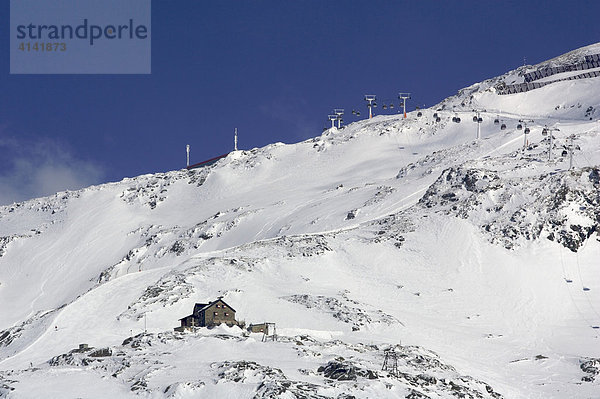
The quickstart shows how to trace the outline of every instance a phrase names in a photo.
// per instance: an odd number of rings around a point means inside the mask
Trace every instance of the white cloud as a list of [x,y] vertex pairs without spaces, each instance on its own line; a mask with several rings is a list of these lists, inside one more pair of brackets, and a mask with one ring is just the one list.
[[0,205],[3,205],[43,196],[51,195],[59,191],[79,189],[100,182],[103,175],[102,169],[93,163],[75,158],[67,147],[54,140],[45,139],[33,141],[10,138],[0,138]]

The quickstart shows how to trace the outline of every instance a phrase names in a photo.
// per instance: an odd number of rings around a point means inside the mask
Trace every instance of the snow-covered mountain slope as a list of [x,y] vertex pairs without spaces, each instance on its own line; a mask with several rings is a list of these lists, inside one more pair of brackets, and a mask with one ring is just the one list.
[[[208,167],[138,177],[0,208],[0,395],[12,398],[59,397],[279,397],[283,398],[482,397],[531,398],[600,397],[600,344],[600,238],[600,77],[556,82],[521,94],[498,95],[494,88],[500,80],[526,73],[523,68],[472,86],[417,116],[382,115],[327,132],[306,142],[236,152]],[[237,310],[236,317],[249,323],[275,322],[280,339],[261,343],[261,337],[229,326],[181,333],[172,331],[196,304],[220,297]],[[574,57],[594,53],[597,44],[551,61],[555,65],[572,62]],[[398,355],[398,371],[381,370],[387,349]],[[480,140],[473,109],[481,111]],[[568,167],[572,136],[573,168]],[[544,127],[553,135],[550,161],[550,134],[542,135]],[[94,348],[74,350],[83,342]],[[531,133],[516,128],[524,123]]]

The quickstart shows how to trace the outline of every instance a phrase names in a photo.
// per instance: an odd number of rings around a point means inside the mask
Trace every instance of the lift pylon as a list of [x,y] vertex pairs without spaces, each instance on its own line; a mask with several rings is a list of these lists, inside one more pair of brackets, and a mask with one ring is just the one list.
[[365,95],[365,99],[368,103],[367,106],[369,110],[369,119],[373,118],[372,117],[372,107],[376,105],[375,100],[376,100],[376,96],[374,95]]
[[406,99],[410,99],[411,97],[410,98],[411,93],[399,93],[398,98],[402,100],[403,112],[404,118],[408,117],[407,116],[406,111]]

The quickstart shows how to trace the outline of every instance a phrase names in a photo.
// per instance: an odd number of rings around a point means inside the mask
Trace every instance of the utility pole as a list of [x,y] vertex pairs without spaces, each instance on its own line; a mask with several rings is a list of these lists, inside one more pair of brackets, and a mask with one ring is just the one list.
[[145,312],[144,315],[144,332],[147,333],[147,317]]
[[375,101],[376,97],[375,95],[365,95],[365,100],[369,103],[367,104],[369,111],[369,119],[373,118],[372,117],[372,107],[376,106],[376,105]]
[[187,161],[186,166],[189,167],[190,163],[189,159],[190,155],[190,145],[188,144],[186,145]]
[[238,151],[238,147],[237,145],[238,143],[238,139],[237,128],[235,128],[234,133],[234,151]]
[[334,109],[334,114],[338,115],[337,116],[338,125],[338,129],[341,128],[341,122],[343,122],[343,118],[342,117],[344,114],[344,109]]
[[403,112],[404,118],[407,118],[406,109],[406,99],[410,99],[411,98],[410,95],[412,93],[399,93],[398,98],[402,100]]

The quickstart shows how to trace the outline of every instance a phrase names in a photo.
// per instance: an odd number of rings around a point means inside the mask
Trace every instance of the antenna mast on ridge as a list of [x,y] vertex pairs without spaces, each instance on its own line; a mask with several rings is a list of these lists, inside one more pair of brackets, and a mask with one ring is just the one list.
[[186,146],[187,161],[186,166],[189,167],[190,163],[189,159],[190,151],[190,146],[188,143]]
[[238,141],[237,128],[235,128],[234,133],[234,151],[238,151],[238,147],[237,145]]

